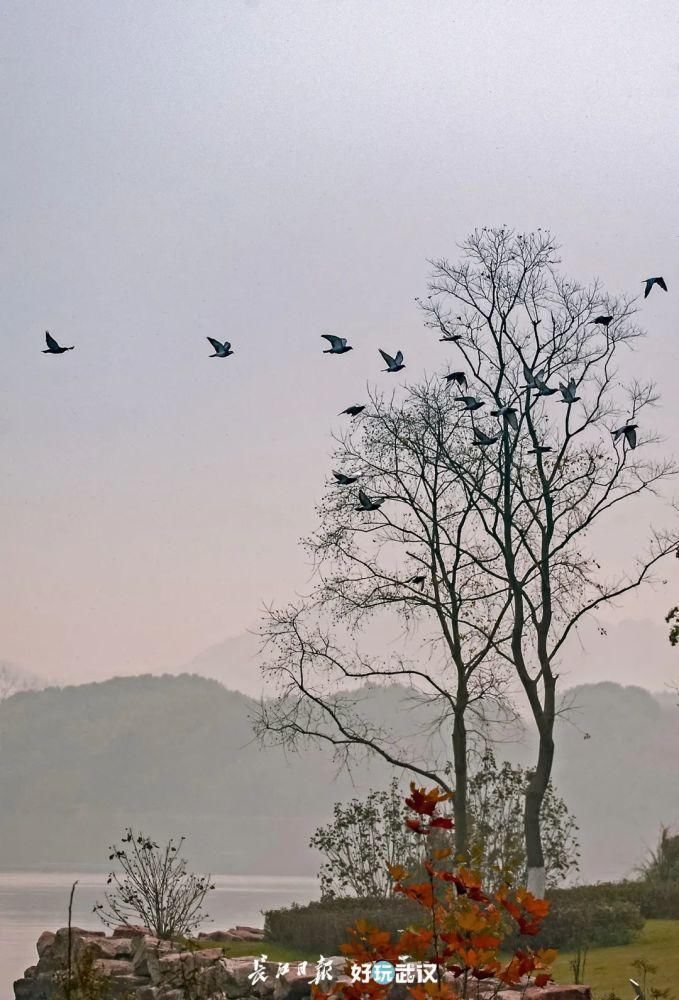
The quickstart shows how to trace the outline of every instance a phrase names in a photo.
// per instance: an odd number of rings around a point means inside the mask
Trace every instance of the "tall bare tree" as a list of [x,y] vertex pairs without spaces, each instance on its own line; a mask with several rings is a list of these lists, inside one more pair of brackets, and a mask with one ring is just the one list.
[[[434,260],[429,299],[423,305],[429,324],[449,336],[465,335],[456,343],[480,390],[498,411],[511,406],[519,428],[511,430],[508,411],[498,417],[504,430],[497,448],[486,448],[482,482],[459,455],[450,454],[450,461],[476,501],[475,508],[483,533],[494,542],[504,567],[498,579],[511,595],[511,639],[497,648],[515,671],[526,694],[539,736],[538,758],[526,792],[525,825],[529,889],[541,896],[544,891],[544,861],[540,832],[540,811],[552,769],[558,657],[566,639],[582,618],[651,579],[653,567],[678,546],[677,530],[652,530],[648,546],[629,573],[609,579],[595,557],[589,533],[621,507],[630,507],[641,495],[662,498],[663,485],[678,472],[675,463],[654,457],[659,439],[642,424],[656,398],[655,387],[633,377],[622,383],[617,380],[620,348],[633,345],[644,333],[634,322],[635,298],[608,296],[597,281],[586,287],[564,278],[558,271],[557,247],[546,231],[523,236],[504,228],[476,231],[461,248],[462,263]],[[632,534],[634,509],[629,510],[627,528]],[[494,486],[488,488],[488,469]]]
[[[359,507],[354,485],[334,486],[319,509],[319,530],[305,543],[317,567],[318,584],[306,600],[270,612],[262,630],[271,655],[264,672],[278,681],[278,699],[262,703],[256,726],[260,734],[290,745],[305,736],[332,746],[337,756],[346,761],[349,752],[364,748],[392,764],[455,793],[453,803],[457,854],[467,853],[467,771],[469,732],[484,736],[488,714],[505,723],[513,721],[500,656],[494,651],[510,601],[507,590],[486,569],[501,559],[481,533],[462,544],[476,502],[451,468],[447,455],[453,444],[482,482],[483,470],[477,449],[470,443],[467,423],[454,400],[455,391],[436,378],[411,388],[402,400],[372,392],[370,405],[354,429],[337,438],[336,462],[348,473],[360,472],[360,486],[369,498],[387,498],[373,513]],[[378,658],[360,651],[354,638],[364,624],[377,613],[417,635],[418,653],[414,658],[400,653]],[[396,734],[372,718],[371,699],[362,684],[395,684],[406,688],[412,712],[410,734],[403,719]],[[426,708],[428,729],[442,741],[440,755],[430,746],[425,755],[413,745],[425,726],[416,723],[419,708]]]
[[[596,561],[596,528],[644,495],[664,501],[663,487],[678,471],[672,462],[656,458],[658,440],[646,427],[647,412],[656,399],[654,387],[631,377],[625,385],[618,380],[617,357],[644,334],[634,321],[635,299],[608,296],[597,282],[585,287],[561,277],[556,247],[547,232],[519,236],[504,228],[477,231],[461,246],[461,263],[434,260],[428,298],[421,303],[427,321],[456,351],[455,367],[464,370],[468,383],[464,405],[431,380],[407,389],[404,401],[387,401],[375,394],[359,433],[340,438],[337,458],[346,469],[360,471],[365,490],[386,498],[375,512],[354,511],[355,496],[341,492],[321,509],[321,529],[308,544],[318,563],[320,583],[308,600],[271,613],[264,632],[278,652],[265,669],[281,681],[278,701],[261,707],[259,729],[286,741],[311,735],[341,748],[362,745],[447,787],[448,772],[413,766],[406,754],[387,747],[384,734],[366,722],[356,726],[355,701],[337,689],[337,680],[377,677],[406,680],[418,694],[443,704],[452,723],[456,823],[462,831],[458,844],[466,849],[466,716],[472,706],[480,713],[490,694],[503,702],[508,672],[521,682],[538,732],[538,757],[527,788],[524,819],[529,888],[539,896],[545,892],[540,812],[553,767],[558,658],[570,633],[584,617],[651,579],[654,566],[677,546],[677,531],[652,530],[648,546],[629,573],[611,578]],[[445,649],[444,669],[431,673],[421,662],[377,665],[365,656],[349,662],[323,626],[324,616],[349,617],[359,624],[376,607],[389,607],[400,615],[424,617]],[[413,561],[404,573],[405,553]],[[413,582],[424,573],[425,585]]]

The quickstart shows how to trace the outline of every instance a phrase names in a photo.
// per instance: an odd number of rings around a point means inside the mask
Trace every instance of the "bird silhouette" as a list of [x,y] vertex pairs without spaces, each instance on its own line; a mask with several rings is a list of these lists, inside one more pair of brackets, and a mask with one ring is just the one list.
[[381,349],[379,349],[379,352],[383,358],[388,367],[382,370],[392,373],[398,372],[404,369],[405,365],[403,362],[403,353],[399,350],[394,358]]
[[563,397],[561,401],[570,405],[581,399],[576,394],[577,389],[575,380],[571,378],[567,385],[563,383],[559,382],[559,389]]
[[497,410],[491,411],[491,415],[498,417],[502,417],[505,425],[509,425],[515,432],[518,432],[519,426],[517,416],[518,410],[514,407],[508,405],[506,406],[502,406]]
[[359,489],[358,494],[359,506],[354,509],[358,511],[374,511],[379,509],[386,498],[371,498],[361,489]]
[[548,396],[556,393],[559,389],[549,387],[543,380],[544,370],[533,377],[537,387],[537,396]]
[[415,575],[407,580],[406,583],[415,585],[419,587],[423,591],[426,580],[426,575]]
[[550,452],[554,449],[550,446],[541,446],[537,445],[536,448],[528,450],[528,454],[542,454]]
[[460,387],[463,392],[466,392],[468,387],[467,379],[465,373],[460,371],[448,373],[443,378],[449,386],[453,381]]
[[45,333],[47,349],[42,351],[42,353],[58,354],[62,354],[75,348],[73,346],[65,347],[60,346],[56,340],[51,335],[48,330]]
[[654,285],[658,285],[662,289],[667,292],[667,286],[663,277],[660,276],[656,277],[651,277],[644,280],[645,285],[644,298],[648,297]]
[[464,409],[468,411],[474,411],[486,404],[473,396],[464,395],[456,397],[454,401],[463,402],[465,405]]
[[336,354],[342,354],[354,349],[348,345],[346,338],[342,338],[332,335],[325,334],[320,336],[331,344],[330,348],[323,351],[323,353]]
[[462,335],[452,334],[447,334],[440,338],[439,337],[439,342],[451,342],[456,343],[463,339]]
[[500,439],[501,435],[500,433],[493,436],[489,436],[475,427],[474,430],[475,439],[474,444],[480,447],[487,447],[495,443]]
[[361,476],[353,476],[349,475],[339,472],[333,470],[333,474],[338,484],[343,485],[349,485],[357,481]]
[[216,353],[209,356],[212,357],[226,358],[234,353],[231,349],[231,343],[226,341],[222,343],[215,339],[208,336],[207,338],[215,350]]
[[353,405],[348,407],[339,414],[337,415],[348,415],[354,417],[361,413],[365,409],[365,405]]
[[539,387],[538,383],[543,379],[545,372],[544,368],[534,375],[532,371],[525,363],[523,366],[523,372],[526,383],[527,384],[521,388],[537,389]]
[[601,315],[594,318],[593,324],[602,325],[607,328],[612,320],[613,320],[613,316],[609,315]]
[[636,430],[639,426],[636,424],[629,423],[618,428],[611,432],[613,437],[614,443],[618,441],[623,434],[630,449],[635,449],[637,441]]

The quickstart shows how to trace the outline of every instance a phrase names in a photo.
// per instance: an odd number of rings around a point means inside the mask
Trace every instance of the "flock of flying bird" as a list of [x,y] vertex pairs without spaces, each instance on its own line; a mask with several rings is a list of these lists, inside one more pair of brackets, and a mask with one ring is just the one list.
[[[535,396],[549,396],[561,392],[561,402],[569,406],[579,401],[575,378],[570,378],[568,383],[560,382],[558,388],[549,386],[545,381],[546,369],[534,372],[524,364],[523,369],[526,384],[521,388],[535,390]],[[474,426],[475,444],[483,449],[499,442],[503,433],[510,430],[519,431],[518,408],[508,405],[490,411],[491,415],[502,419],[503,427],[497,434],[489,435]],[[486,405],[483,401],[468,393],[467,377],[463,371],[454,371],[442,377],[449,385],[454,383],[461,394],[455,397],[456,401],[462,403],[464,411],[473,412]],[[636,448],[636,436],[637,424],[629,422],[611,432],[615,443],[623,436],[630,449]],[[353,348],[347,343],[347,339],[328,334],[322,336],[331,346],[322,353],[337,355],[348,353]],[[357,511],[376,511],[384,503],[386,498],[371,498],[359,487]],[[394,374],[405,369],[403,352],[399,350],[394,357],[378,349],[387,366],[383,371]],[[230,341],[221,342],[211,337],[206,337],[216,352],[209,357],[227,358],[233,355]],[[46,331],[46,348],[42,353],[58,355],[74,349],[74,346],[62,347],[50,333]],[[667,284],[662,276],[645,279],[644,299],[648,296],[655,284],[667,292]],[[334,471],[333,475],[339,485],[346,486],[357,482],[360,476]],[[355,418],[365,409],[365,405],[356,404],[348,407],[339,414]],[[610,315],[600,315],[593,320],[593,324],[608,327],[614,317]],[[463,339],[462,335],[445,332],[439,341],[456,343]],[[551,446],[541,445],[530,450],[528,454],[543,454],[552,451]],[[408,582],[424,587],[425,576],[412,577]]]

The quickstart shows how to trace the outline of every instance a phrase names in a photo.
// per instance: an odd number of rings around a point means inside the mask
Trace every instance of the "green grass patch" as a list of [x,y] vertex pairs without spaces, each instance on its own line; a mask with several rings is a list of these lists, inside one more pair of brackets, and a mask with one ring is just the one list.
[[[603,1000],[611,990],[624,1000],[632,1000],[633,992],[629,982],[630,978],[641,978],[631,963],[640,958],[657,967],[658,972],[647,977],[647,997],[651,997],[650,987],[655,986],[661,988],[670,987],[670,997],[679,998],[679,920],[647,920],[635,941],[627,945],[592,949],[587,955],[584,977],[584,982],[592,988],[594,1000]],[[561,953],[553,966],[553,974],[557,983],[570,983],[574,978],[568,961],[573,957],[572,953]]]

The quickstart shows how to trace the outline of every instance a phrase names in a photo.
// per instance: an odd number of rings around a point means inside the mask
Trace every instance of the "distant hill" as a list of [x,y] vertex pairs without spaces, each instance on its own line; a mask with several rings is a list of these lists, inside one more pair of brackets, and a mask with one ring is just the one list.
[[[666,691],[670,685],[679,685],[679,650],[671,647],[668,641],[668,629],[660,617],[659,621],[625,619],[601,629],[592,621],[584,621],[573,631],[564,645],[559,665],[562,682],[566,687],[611,680],[623,685],[640,684],[647,689],[660,692]],[[195,673],[218,680],[227,686],[255,697],[265,691],[260,670],[260,639],[252,632],[245,632],[211,646],[190,660],[171,669],[171,673]],[[420,651],[414,636],[405,639],[389,617],[375,617],[362,632],[359,641],[362,649],[369,654],[384,654],[395,648],[401,653],[407,648],[416,657]]]
[[27,690],[40,690],[47,686],[48,682],[43,678],[32,672],[5,661],[0,661],[0,702],[17,692]]
[[[306,846],[315,826],[329,820],[334,802],[388,782],[389,772],[383,763],[356,765],[352,777],[338,775],[327,751],[311,750],[296,754],[261,749],[252,739],[249,717],[256,704],[249,698],[201,676],[122,677],[100,683],[16,694],[0,705],[0,867],[106,867],[107,847],[129,823],[159,838],[186,833],[190,858],[197,867],[223,873],[314,874],[320,859]],[[629,871],[656,841],[660,824],[679,825],[679,709],[670,697],[659,700],[643,689],[606,683],[576,687],[564,697],[572,707],[558,725],[555,784],[578,819],[583,847],[583,876],[588,879],[617,877]],[[371,714],[401,736],[410,733],[411,754],[424,755],[424,741],[415,735],[416,719],[398,687],[368,691]],[[502,746],[503,756],[525,763],[533,762],[533,740]],[[439,748],[445,745],[446,733],[440,733]]]

